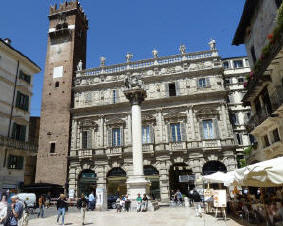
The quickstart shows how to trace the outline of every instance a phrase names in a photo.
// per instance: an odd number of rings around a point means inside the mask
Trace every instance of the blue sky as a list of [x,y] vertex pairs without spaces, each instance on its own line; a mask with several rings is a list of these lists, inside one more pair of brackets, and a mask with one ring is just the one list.
[[[216,40],[219,52],[222,57],[238,56],[247,55],[243,46],[237,47],[231,45],[232,39],[238,24],[245,0],[204,0],[200,1],[196,0],[81,0],[81,4],[89,20],[89,25],[87,49],[87,68],[99,66],[99,56],[107,57],[106,64],[113,64],[125,62],[125,54],[129,51],[134,54],[134,60],[143,59],[151,57],[151,52],[154,47],[159,51],[159,56],[163,56],[176,54],[181,43],[185,43],[188,52],[208,50],[208,41],[212,38]],[[43,80],[47,41],[49,5],[60,0],[29,0],[25,1],[15,0],[3,1],[1,2],[0,25],[0,38],[9,37],[12,41],[12,45],[33,60],[42,68],[42,72],[35,76],[31,111],[32,115],[40,116],[41,94]]]

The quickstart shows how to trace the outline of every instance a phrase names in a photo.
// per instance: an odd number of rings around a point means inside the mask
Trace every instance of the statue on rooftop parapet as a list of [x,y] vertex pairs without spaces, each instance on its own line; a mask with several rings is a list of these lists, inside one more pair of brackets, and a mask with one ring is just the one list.
[[155,49],[153,49],[152,53],[154,58],[157,58],[158,56],[158,51]]
[[180,44],[179,50],[182,55],[186,53],[186,47],[183,43],[181,46]]
[[216,41],[214,39],[210,39],[212,40],[208,43],[210,47],[210,50],[216,50]]
[[82,71],[83,65],[83,64],[82,60],[80,60],[77,66],[77,71]]
[[133,57],[133,54],[128,52],[126,55],[126,61],[127,63],[130,62]]
[[106,59],[103,55],[101,58],[100,56],[100,66],[105,66]]

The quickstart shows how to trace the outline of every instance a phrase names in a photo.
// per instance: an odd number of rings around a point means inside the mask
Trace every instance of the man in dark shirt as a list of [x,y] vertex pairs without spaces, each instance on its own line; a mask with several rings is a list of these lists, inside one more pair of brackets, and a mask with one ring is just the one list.
[[60,216],[62,215],[62,225],[64,225],[65,211],[66,213],[67,205],[68,207],[67,201],[64,194],[60,194],[60,196],[58,200],[57,201],[57,212],[58,210],[57,222],[58,224]]
[[81,212],[82,225],[86,224],[85,223],[85,216],[86,210],[88,203],[84,195],[85,194],[82,194],[80,199],[78,201],[77,205]]
[[193,194],[193,198],[195,210],[196,216],[198,216],[202,217],[201,208],[201,198],[198,192],[196,192],[198,191],[194,189]]

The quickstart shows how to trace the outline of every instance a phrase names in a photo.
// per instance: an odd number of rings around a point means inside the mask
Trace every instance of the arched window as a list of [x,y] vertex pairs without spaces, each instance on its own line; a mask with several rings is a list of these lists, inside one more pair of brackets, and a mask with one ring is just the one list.
[[202,170],[203,171],[203,175],[208,175],[214,173],[218,171],[225,172],[226,174],[227,170],[226,167],[222,162],[218,161],[209,161],[205,163]]

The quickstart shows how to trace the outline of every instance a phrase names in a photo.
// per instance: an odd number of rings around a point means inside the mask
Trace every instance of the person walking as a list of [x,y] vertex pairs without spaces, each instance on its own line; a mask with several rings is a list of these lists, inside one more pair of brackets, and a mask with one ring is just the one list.
[[84,195],[85,194],[82,194],[80,200],[79,198],[77,207],[80,209],[81,215],[82,225],[86,224],[85,223],[85,215],[88,203],[87,204],[87,200]]
[[183,199],[182,194],[179,189],[178,189],[175,195],[176,201],[177,206],[181,206],[182,204]]
[[4,195],[2,195],[2,198],[0,204],[0,225],[4,224],[5,219],[6,221],[7,213],[8,205],[6,196]]
[[57,223],[59,223],[60,216],[62,215],[62,225],[64,226],[64,223],[66,210],[68,206],[68,204],[64,194],[60,194],[60,196],[58,200],[57,201],[57,208],[58,214],[57,219]]
[[118,196],[118,198],[116,200],[116,209],[117,213],[120,212],[121,212],[122,208],[122,204],[121,206],[122,203],[121,202],[122,200],[123,199]]
[[42,195],[41,195],[38,201],[39,209],[38,218],[41,216],[42,219],[44,216],[45,201],[45,197]]
[[94,192],[90,192],[92,193],[90,194],[88,199],[89,203],[89,208],[92,212],[94,210],[95,206],[95,199]]
[[46,196],[46,207],[49,208],[51,203],[51,192],[48,192]]
[[141,210],[142,199],[139,193],[137,199],[136,197],[137,207],[137,212],[140,212]]
[[15,195],[11,197],[12,205],[11,203],[11,208],[8,207],[7,219],[4,225],[5,226],[19,226],[19,222],[22,217],[24,209],[24,205],[23,204],[19,199],[17,195]]
[[188,199],[189,197],[189,204],[191,208],[193,205],[193,191],[192,188],[189,192]]
[[196,216],[198,216],[202,217],[201,208],[201,198],[199,194],[196,189],[194,189],[193,194],[193,199],[194,203],[195,211]]

